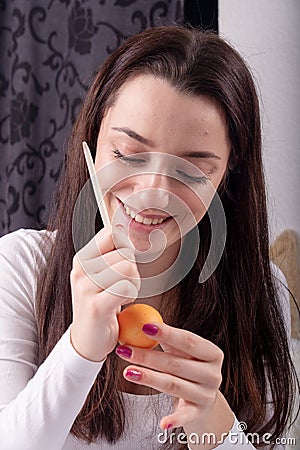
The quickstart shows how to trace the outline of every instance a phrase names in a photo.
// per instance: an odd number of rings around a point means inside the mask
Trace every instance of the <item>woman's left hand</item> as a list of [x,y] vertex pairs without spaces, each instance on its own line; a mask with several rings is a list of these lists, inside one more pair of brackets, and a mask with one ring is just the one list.
[[163,324],[157,323],[144,325],[143,330],[146,334],[159,342],[164,351],[162,352],[129,346],[125,346],[129,349],[126,356],[126,349],[122,346],[117,347],[116,352],[123,359],[130,360],[134,365],[127,366],[123,374],[126,380],[153,388],[170,395],[174,398],[172,414],[162,418],[160,424],[161,428],[168,429],[183,426],[186,433],[201,433],[206,432],[207,424],[214,424],[213,415],[217,414],[219,422],[223,412],[215,407],[217,402],[224,406],[224,413],[231,414],[226,423],[228,429],[228,423],[233,423],[233,415],[226,401],[219,390],[222,379],[221,371],[223,359],[223,353],[220,348],[211,342],[191,332]]

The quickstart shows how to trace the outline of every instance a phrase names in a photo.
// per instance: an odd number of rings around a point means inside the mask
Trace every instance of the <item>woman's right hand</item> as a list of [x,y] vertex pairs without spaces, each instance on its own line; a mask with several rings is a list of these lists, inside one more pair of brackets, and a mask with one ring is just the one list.
[[[122,305],[133,301],[137,296],[140,285],[140,279],[137,267],[134,261],[134,254],[132,250],[123,248],[118,250],[115,248],[111,231],[103,227],[93,239],[74,256],[73,265],[70,276],[73,310],[73,320],[71,326],[71,339],[74,349],[84,358],[94,361],[102,361],[113,350],[117,343],[119,332],[117,317]],[[128,255],[128,259],[119,252]]]

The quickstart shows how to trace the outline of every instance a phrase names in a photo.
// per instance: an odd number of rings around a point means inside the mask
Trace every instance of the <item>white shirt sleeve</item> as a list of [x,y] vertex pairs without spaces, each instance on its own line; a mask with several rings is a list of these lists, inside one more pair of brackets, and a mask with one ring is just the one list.
[[1,447],[6,450],[54,450],[62,448],[74,421],[84,403],[88,393],[94,382],[103,364],[85,360],[74,350],[70,342],[70,333],[68,329],[41,366],[37,369],[37,334],[34,303],[38,255],[40,264],[45,256],[40,253],[39,244],[44,236],[42,232],[20,230],[0,238],[0,266],[1,270],[0,283],[0,425]]
[[237,418],[235,417],[234,423],[231,430],[230,431],[224,442],[217,447],[223,450],[230,450],[238,448],[242,448],[255,449],[255,447],[250,442],[247,437],[243,430],[245,430],[243,422],[239,422]]

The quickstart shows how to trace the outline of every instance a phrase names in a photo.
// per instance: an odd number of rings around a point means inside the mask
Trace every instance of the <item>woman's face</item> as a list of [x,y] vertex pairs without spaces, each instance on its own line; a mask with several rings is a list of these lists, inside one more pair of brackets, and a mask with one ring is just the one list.
[[105,201],[110,219],[124,227],[136,249],[142,251],[149,247],[149,232],[160,228],[166,236],[167,246],[180,239],[181,223],[189,214],[197,224],[204,215],[208,205],[200,199],[208,185],[216,190],[219,185],[226,170],[230,152],[230,144],[224,115],[217,103],[207,96],[188,96],[179,92],[167,82],[149,75],[140,75],[129,80],[121,88],[114,104],[107,111],[102,121],[98,137],[95,166],[101,183],[101,168],[111,163],[111,173],[119,173],[119,180],[109,189]]

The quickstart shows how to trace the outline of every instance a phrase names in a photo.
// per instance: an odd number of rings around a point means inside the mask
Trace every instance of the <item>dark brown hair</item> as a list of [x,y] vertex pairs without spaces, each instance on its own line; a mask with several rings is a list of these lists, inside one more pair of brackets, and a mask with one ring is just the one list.
[[[44,360],[72,321],[72,308],[69,276],[75,251],[72,239],[72,215],[76,200],[88,177],[82,150],[82,141],[86,140],[92,149],[96,149],[97,137],[104,113],[113,103],[120,88],[130,76],[146,73],[165,80],[182,93],[194,96],[205,94],[215,99],[225,113],[232,147],[227,173],[218,190],[225,211],[227,223],[227,237],[225,249],[218,267],[205,283],[199,284],[198,278],[210,246],[210,224],[208,214],[198,224],[201,240],[198,257],[192,269],[179,285],[179,306],[171,325],[187,329],[210,340],[220,347],[224,353],[222,392],[238,418],[247,420],[247,432],[272,433],[271,441],[282,434],[291,415],[296,385],[296,375],[291,361],[283,316],[269,261],[269,241],[265,186],[262,162],[260,119],[257,95],[251,74],[241,57],[232,47],[214,33],[176,26],[152,28],[130,38],[107,59],[96,75],[87,95],[70,137],[63,179],[58,192],[55,213],[47,228],[58,231],[48,261],[47,268],[41,273],[37,295],[37,309],[40,363]],[[124,407],[119,390],[121,374],[117,368],[117,359],[113,352],[108,357],[72,427],[72,434],[90,443],[100,436],[112,444],[123,434],[125,416]],[[269,383],[273,404],[273,413],[266,419],[267,383]]]

